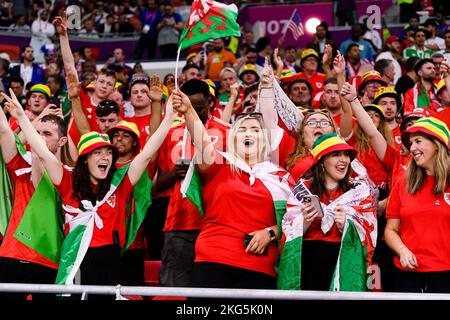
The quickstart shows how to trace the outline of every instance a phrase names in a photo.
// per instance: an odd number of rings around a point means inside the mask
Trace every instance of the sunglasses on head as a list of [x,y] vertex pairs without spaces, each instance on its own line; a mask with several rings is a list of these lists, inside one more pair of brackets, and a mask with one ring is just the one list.
[[243,118],[259,119],[263,117],[262,113],[258,112],[253,112],[249,113],[241,113],[236,115],[235,120],[236,121]]
[[115,103],[108,101],[102,101],[98,104],[97,108],[98,107],[105,109],[107,108],[114,109],[116,107]]

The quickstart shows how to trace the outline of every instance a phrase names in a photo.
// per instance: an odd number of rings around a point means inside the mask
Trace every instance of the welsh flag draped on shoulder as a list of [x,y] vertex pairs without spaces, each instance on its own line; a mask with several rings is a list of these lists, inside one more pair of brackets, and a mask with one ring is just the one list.
[[191,11],[187,22],[180,38],[180,51],[193,45],[213,39],[230,36],[240,36],[240,29],[237,21],[238,8],[233,4],[229,5],[209,0],[194,0],[191,7]]
[[[352,168],[358,175],[353,184],[353,188],[345,193],[328,205],[321,203],[324,214],[321,225],[322,231],[326,234],[334,224],[334,216],[333,212],[336,206],[344,206],[346,211],[346,221],[342,236],[341,246],[330,290],[335,291],[367,291],[367,269],[370,264],[374,249],[376,245],[377,230],[376,207],[376,192],[373,187],[373,183],[368,179],[365,168],[355,159],[352,163]],[[291,290],[301,290],[301,248],[303,237],[303,217],[299,207],[292,207],[288,204],[286,213],[282,222],[282,229],[286,238],[278,270],[278,289]],[[301,179],[294,188],[291,204],[298,200],[297,205],[301,206],[302,198],[307,194],[311,194]]]
[[[45,171],[27,206],[15,232],[14,237],[19,241],[28,247],[57,264],[59,260],[61,247],[63,240],[62,223],[63,225],[61,199],[59,195],[46,172]],[[16,134],[16,145],[19,153],[31,167],[31,153],[26,151]],[[20,170],[16,174],[29,173],[32,167]]]
[[[95,224],[99,229],[103,229],[103,221],[97,212],[98,208],[106,202],[114,193],[128,171],[129,164],[115,171],[111,184],[110,189],[102,200],[93,205],[90,201],[84,200],[81,201],[85,210],[83,210],[66,205],[62,206],[66,213],[65,218],[65,227],[68,228],[68,234],[64,241],[62,246],[60,264],[57,275],[56,284],[72,284],[75,276],[83,260],[91,242]],[[151,202],[150,198],[150,188],[145,193],[143,188],[149,187],[148,176],[144,173],[133,191],[133,196],[136,197],[135,210],[127,220],[127,239],[126,244],[122,252],[126,250],[134,240],[137,232],[145,216],[147,209]]]
[[[280,167],[268,161],[256,164],[251,168],[242,160],[236,158],[229,153],[216,151],[229,163],[232,164],[244,172],[249,175],[250,185],[254,185],[255,179],[259,179],[264,184],[271,194],[274,206],[279,232],[281,235],[281,222],[285,213],[288,199],[291,194],[291,189],[290,176],[288,172]],[[184,180],[180,190],[183,196],[188,198],[200,211],[204,217],[204,212],[202,206],[202,188],[200,177],[195,168],[194,161],[192,161]],[[294,204],[287,204],[292,206]]]

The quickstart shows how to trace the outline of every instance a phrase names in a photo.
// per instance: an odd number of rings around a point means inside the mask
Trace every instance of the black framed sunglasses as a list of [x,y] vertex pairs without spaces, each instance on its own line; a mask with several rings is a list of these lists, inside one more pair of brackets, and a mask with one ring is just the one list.
[[241,113],[236,115],[235,120],[236,121],[243,118],[260,119],[264,118],[263,117],[262,113],[258,112],[252,112],[250,113]]
[[113,109],[117,107],[117,103],[115,101],[109,100],[101,100],[97,106],[97,108],[108,109],[106,108]]

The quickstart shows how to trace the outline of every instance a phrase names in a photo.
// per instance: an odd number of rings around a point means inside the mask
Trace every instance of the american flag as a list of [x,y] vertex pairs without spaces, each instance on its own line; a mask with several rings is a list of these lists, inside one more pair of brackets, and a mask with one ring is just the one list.
[[288,30],[289,28],[292,32],[294,39],[297,40],[300,36],[304,35],[304,30],[302,22],[300,16],[296,10],[295,11],[295,12],[291,18],[288,25]]

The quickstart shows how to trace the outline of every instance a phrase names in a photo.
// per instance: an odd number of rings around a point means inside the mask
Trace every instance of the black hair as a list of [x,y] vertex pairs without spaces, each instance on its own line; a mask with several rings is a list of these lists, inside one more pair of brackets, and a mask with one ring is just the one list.
[[287,88],[287,94],[289,95],[293,86],[298,83],[302,83],[306,84],[307,87],[310,94],[312,95],[313,90],[312,86],[308,80],[301,78],[299,78],[292,81],[293,82],[288,83]]
[[347,56],[350,51],[353,47],[358,47],[359,49],[359,44],[355,43],[351,43],[347,48],[347,50],[345,54]]
[[392,61],[388,59],[381,59],[375,62],[374,70],[378,71],[381,75],[384,75],[385,71],[392,63]]
[[101,101],[100,101],[95,110],[96,116],[99,117],[104,117],[109,115],[113,113],[115,113],[120,116],[120,108],[118,104],[113,100],[103,100]]
[[270,38],[266,37],[262,37],[258,39],[256,43],[256,48],[257,52],[260,52],[266,48],[271,43]]
[[116,169],[115,164],[117,157],[113,157],[112,163],[108,173],[105,179],[99,180],[95,193],[92,187],[87,161],[88,153],[83,155],[79,156],[73,171],[73,180],[72,185],[73,191],[72,195],[74,199],[80,200],[80,209],[85,209],[82,205],[81,200],[86,200],[90,201],[94,206],[97,200],[102,200],[105,196],[110,188],[113,175]]
[[55,123],[58,127],[58,135],[61,139],[61,137],[66,137],[67,135],[68,127],[63,118],[53,114],[47,114],[40,119],[41,122],[51,122]]
[[251,85],[246,88],[245,88],[244,92],[244,96],[246,97],[252,92],[256,90],[258,90],[259,83],[256,83]]
[[60,75],[51,75],[47,77],[49,78],[48,79],[52,78],[56,81],[55,82],[59,84],[61,88],[63,87],[64,83],[65,82],[63,77]]
[[[331,153],[321,158],[311,169],[312,179],[313,179],[310,188],[311,193],[319,196],[319,199],[323,194],[330,200],[331,200],[327,190],[325,186],[325,181],[323,164],[325,159],[329,156],[333,154],[334,152]],[[349,179],[351,171],[351,166],[349,165],[347,172],[343,179],[338,182],[338,189],[344,192],[344,193],[351,189],[352,186]]]
[[13,82],[17,82],[21,84],[22,88],[24,86],[24,82],[23,78],[22,78],[19,76],[10,76],[9,79],[9,83]]
[[289,46],[286,46],[285,51],[293,49],[297,51],[297,48],[291,45],[287,45]]
[[207,99],[208,99],[209,95],[209,85],[205,82],[201,80],[197,79],[192,79],[187,81],[182,85],[181,90],[183,93],[189,96],[200,93]]
[[196,68],[197,70],[201,69],[195,64],[193,63],[189,63],[185,65],[182,69],[182,71],[183,73],[188,70],[192,68]]
[[415,66],[420,59],[419,57],[412,57],[408,58],[405,64],[405,68],[406,72],[408,72],[413,71]]

